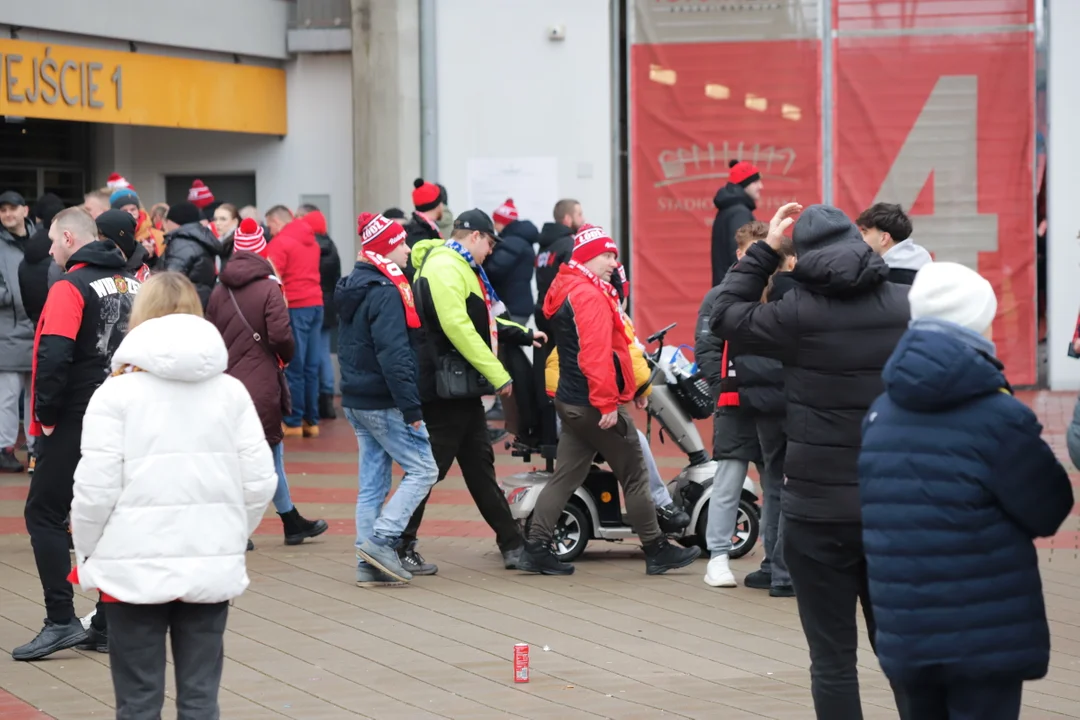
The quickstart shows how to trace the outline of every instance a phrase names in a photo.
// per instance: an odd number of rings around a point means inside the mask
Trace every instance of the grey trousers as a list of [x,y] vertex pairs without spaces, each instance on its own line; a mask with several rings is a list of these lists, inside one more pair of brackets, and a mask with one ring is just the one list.
[[771,583],[773,587],[790,585],[791,581],[783,555],[783,532],[784,524],[781,512],[781,494],[784,478],[784,462],[787,440],[784,430],[784,417],[758,417],[756,421],[758,437],[763,457],[760,479],[763,493],[762,532],[765,555],[760,567],[763,572],[771,573]]
[[15,447],[18,438],[20,401],[24,399],[27,406],[24,413],[27,440],[28,446],[32,446],[32,439],[28,431],[32,415],[29,406],[30,373],[18,372],[0,372],[0,449]]
[[637,430],[632,418],[625,409],[619,408],[617,425],[607,430],[599,429],[601,414],[595,408],[568,405],[555,399],[556,410],[562,421],[554,476],[542,491],[533,514],[528,538],[530,542],[547,545],[551,540],[555,526],[566,504],[577,488],[584,482],[595,455],[599,452],[612,470],[623,489],[630,524],[643,543],[649,543],[661,537],[654,504],[650,495],[648,475]]
[[116,720],[160,720],[165,697],[166,633],[170,635],[175,667],[177,720],[219,720],[218,694],[223,668],[223,639],[229,607],[227,602],[215,604],[194,604],[173,602],[159,605],[136,605],[121,603],[104,603],[108,620],[110,665],[116,699]]

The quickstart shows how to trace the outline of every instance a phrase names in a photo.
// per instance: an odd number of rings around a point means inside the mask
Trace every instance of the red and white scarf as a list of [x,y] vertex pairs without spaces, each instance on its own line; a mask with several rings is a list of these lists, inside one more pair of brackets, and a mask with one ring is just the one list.
[[606,296],[610,303],[614,319],[617,324],[616,327],[624,327],[619,300],[618,293],[612,284],[602,279],[590,270],[585,265],[571,259],[567,264],[570,269],[579,273],[585,277]]
[[372,251],[362,251],[363,256],[379,269],[395,286],[400,293],[404,307],[408,327],[412,329],[420,328],[421,322],[415,304],[414,297],[409,283],[403,272],[397,264],[385,257]]

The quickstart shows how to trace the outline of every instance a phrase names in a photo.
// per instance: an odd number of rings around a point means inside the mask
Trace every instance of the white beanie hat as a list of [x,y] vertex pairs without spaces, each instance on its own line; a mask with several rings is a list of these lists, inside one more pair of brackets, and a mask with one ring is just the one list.
[[908,296],[912,320],[926,317],[949,321],[983,335],[991,325],[997,311],[997,300],[991,284],[976,272],[961,264],[950,262],[932,262],[923,266],[916,275]]

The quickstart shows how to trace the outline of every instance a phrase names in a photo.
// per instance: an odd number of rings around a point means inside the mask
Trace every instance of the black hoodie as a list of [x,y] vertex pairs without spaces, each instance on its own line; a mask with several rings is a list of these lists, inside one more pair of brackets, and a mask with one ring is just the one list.
[[794,226],[793,238],[799,259],[791,278],[798,283],[776,302],[761,304],[762,291],[781,258],[764,242],[756,242],[729,272],[721,286],[711,320],[712,331],[746,352],[778,359],[784,363],[788,439],[782,512],[792,519],[813,522],[860,522],[857,463],[861,441],[861,423],[870,405],[883,390],[882,370],[909,322],[908,287],[887,282],[888,266],[862,239],[856,226],[837,208],[817,205],[807,208]]
[[736,262],[736,250],[735,233],[739,228],[755,219],[753,214],[756,204],[743,187],[737,184],[728,183],[718,190],[714,198],[717,213],[712,229],[711,259],[712,263],[712,283],[714,287],[720,284],[728,270]]
[[559,223],[549,222],[543,225],[538,238],[539,252],[536,257],[536,269],[537,297],[535,309],[535,317],[538,328],[546,332],[549,324],[542,311],[545,297],[558,272],[560,266],[570,261],[574,243],[574,234],[572,229]]
[[221,243],[208,228],[198,223],[188,223],[168,234],[165,239],[166,246],[159,266],[159,270],[179,272],[189,278],[195,286],[205,310],[217,278],[217,263],[223,252]]
[[65,417],[81,416],[95,390],[104,382],[110,371],[111,358],[127,331],[129,318],[139,284],[124,268],[126,259],[111,240],[103,240],[89,243],[75,252],[67,263],[67,272],[51,288],[43,310],[34,350],[32,389],[35,419],[42,425],[52,427]]
[[418,364],[413,341],[416,332],[407,328],[403,301],[399,290],[376,266],[358,261],[350,274],[338,281],[334,296],[339,318],[338,356],[341,370],[342,405],[346,408],[368,410],[398,408],[406,422],[411,424],[422,419],[418,377]]

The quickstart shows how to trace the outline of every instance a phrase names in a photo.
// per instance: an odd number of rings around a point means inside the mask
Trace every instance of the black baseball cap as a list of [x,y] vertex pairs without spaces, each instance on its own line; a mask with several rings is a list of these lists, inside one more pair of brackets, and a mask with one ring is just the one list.
[[0,205],[26,206],[26,203],[23,197],[17,192],[9,190],[0,194]]
[[501,240],[495,230],[493,222],[489,215],[482,210],[474,208],[463,212],[454,218],[453,230],[464,230],[480,232],[491,237],[497,241]]

